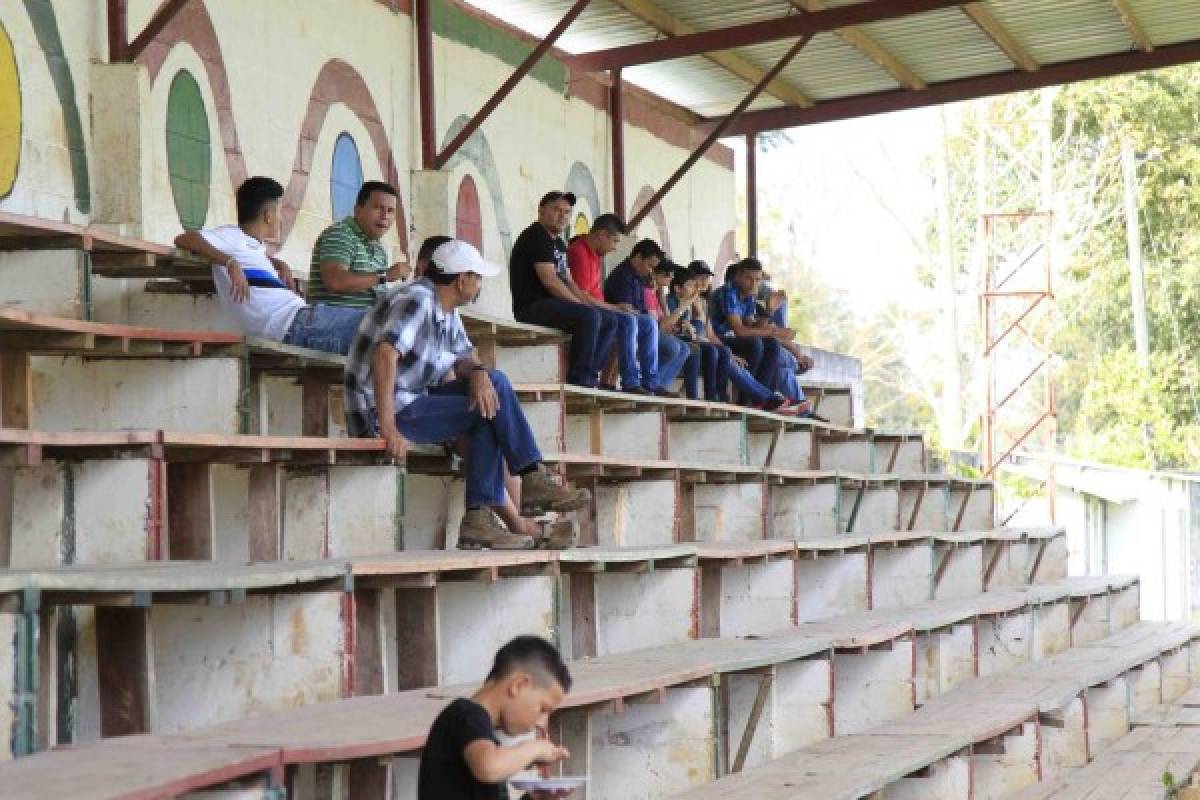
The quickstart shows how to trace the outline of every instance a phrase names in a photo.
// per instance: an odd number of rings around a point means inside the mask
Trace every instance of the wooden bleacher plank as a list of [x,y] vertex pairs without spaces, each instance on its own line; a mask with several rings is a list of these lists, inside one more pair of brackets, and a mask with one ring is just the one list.
[[796,753],[678,795],[689,800],[727,800],[732,797],[760,800],[828,800],[866,797],[888,785],[960,750],[962,746],[959,738],[952,735],[920,734],[874,736],[860,735],[827,739]]
[[34,353],[60,353],[118,357],[225,355],[244,341],[240,334],[200,330],[169,329],[93,322],[56,317],[7,306],[0,308],[0,342],[6,349]]
[[460,309],[460,315],[469,338],[476,344],[485,341],[492,341],[502,346],[537,346],[558,344],[566,341],[568,337],[565,333],[557,329],[518,322],[512,319],[490,315],[473,309]]
[[693,543],[700,562],[710,561],[719,562],[755,559],[771,559],[779,557],[794,558],[796,554],[796,544],[795,540],[777,539],[765,540],[700,542]]
[[[992,740],[1043,713],[1058,710],[1082,692],[1156,658],[1158,654],[1200,636],[1200,628],[1190,625],[1163,625],[1143,624],[1111,637],[1038,662],[1029,663],[1002,675],[976,679],[934,698],[912,713],[864,733],[830,739],[761,766],[679,795],[690,800],[737,797],[756,798],[859,798],[881,790],[894,782],[975,743]],[[911,743],[913,750],[898,769],[892,760],[898,749],[907,749]],[[1092,670],[1081,669],[1089,660],[1095,664]]]
[[1030,787],[1013,796],[1014,800],[1081,800],[1085,798],[1137,798],[1141,800],[1172,797],[1162,779],[1167,772],[1173,776],[1176,786],[1188,786],[1189,779],[1200,767],[1200,728],[1169,725],[1155,728],[1138,727],[1119,739],[1087,765],[1068,771],[1042,784]]
[[273,747],[245,747],[188,738],[146,735],[106,741],[87,747],[66,748],[32,755],[2,764],[4,796],[29,800],[50,800],[55,797],[76,800],[153,800],[275,769],[280,765],[280,750]]

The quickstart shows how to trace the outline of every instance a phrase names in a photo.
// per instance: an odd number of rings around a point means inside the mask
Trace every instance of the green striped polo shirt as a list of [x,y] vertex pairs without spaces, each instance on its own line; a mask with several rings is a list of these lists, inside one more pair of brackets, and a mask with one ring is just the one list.
[[336,261],[347,265],[352,272],[369,274],[384,273],[388,268],[388,252],[380,242],[369,238],[351,215],[325,229],[316,241],[313,251],[307,288],[307,299],[310,304],[323,303],[336,306],[355,307],[369,307],[374,301],[375,295],[372,289],[356,293],[338,293],[329,291],[324,285],[320,272],[320,264],[324,261]]

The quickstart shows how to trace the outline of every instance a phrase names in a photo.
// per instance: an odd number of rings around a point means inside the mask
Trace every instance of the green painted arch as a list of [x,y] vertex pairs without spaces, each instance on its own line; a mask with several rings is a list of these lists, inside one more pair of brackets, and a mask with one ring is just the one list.
[[21,89],[13,45],[4,27],[0,23],[0,199],[7,197],[12,191],[17,176],[21,150],[22,110]]
[[180,70],[173,79],[169,90],[166,124],[167,163],[172,193],[180,220],[185,229],[198,229],[204,226],[209,205],[212,165],[212,153],[209,120],[201,90],[194,77],[186,70]]

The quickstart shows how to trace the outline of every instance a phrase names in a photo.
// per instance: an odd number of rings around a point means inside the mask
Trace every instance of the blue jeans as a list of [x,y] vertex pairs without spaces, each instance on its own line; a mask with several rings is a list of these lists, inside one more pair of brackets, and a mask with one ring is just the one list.
[[732,336],[725,339],[726,343],[734,353],[747,361],[747,368],[753,377],[766,387],[773,388],[777,387],[780,353],[784,350],[776,339],[765,337],[744,337]]
[[[615,347],[617,351],[622,387],[628,389],[637,387],[652,388],[657,385],[658,359],[657,346],[658,326],[643,315],[605,309],[598,309],[602,315],[609,317],[615,326],[615,335],[603,354],[602,363],[607,362],[611,350]],[[648,320],[650,324],[643,323],[643,319]]]
[[[660,334],[658,340],[658,380],[655,386],[644,386],[644,388],[667,388],[680,373],[690,353],[690,349],[685,342],[673,336],[665,334]],[[653,324],[657,325],[656,321],[651,320]]]
[[283,340],[284,344],[345,355],[348,351],[365,313],[369,309],[333,306],[326,304],[317,304],[300,309],[295,316]]
[[[682,379],[684,395],[689,399],[699,399],[699,380],[702,366],[704,362],[704,353],[703,346],[692,342],[688,342],[689,352],[682,368]],[[713,399],[707,396],[708,382],[708,374],[706,371],[705,376],[706,399]]]
[[469,380],[462,379],[430,388],[427,393],[396,413],[396,422],[400,433],[410,441],[423,444],[450,441],[465,433],[471,443],[466,460],[466,505],[468,509],[501,505],[505,497],[505,463],[513,475],[521,474],[542,461],[542,455],[508,378],[501,371],[488,370],[499,401],[496,416],[490,420],[483,418],[477,410],[469,410]]
[[788,327],[788,304],[785,300],[776,311],[769,315],[769,320],[778,327],[783,328]]
[[788,350],[780,348],[781,352],[778,364],[777,376],[774,388],[792,401],[798,402],[804,400],[805,396],[799,384],[797,377],[798,363],[794,355]]
[[536,301],[513,315],[518,321],[555,328],[568,333],[571,337],[568,359],[567,382],[586,387],[595,387],[597,377],[612,346],[612,339],[616,332],[616,321],[593,306],[554,298],[546,298]]
[[733,359],[733,355],[729,348],[709,342],[701,343],[702,357],[705,361],[705,389],[706,399],[717,402],[728,402],[726,383],[732,382],[735,388],[739,392],[741,401],[750,404],[762,404],[771,397],[773,391],[757,380],[743,367]]

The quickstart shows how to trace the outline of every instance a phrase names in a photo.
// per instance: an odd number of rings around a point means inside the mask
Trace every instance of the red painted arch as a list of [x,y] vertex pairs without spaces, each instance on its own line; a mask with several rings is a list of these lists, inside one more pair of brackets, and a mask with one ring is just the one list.
[[457,196],[455,211],[455,237],[473,245],[482,253],[483,251],[483,234],[480,203],[477,188],[473,179],[470,175],[465,175],[460,184]]

